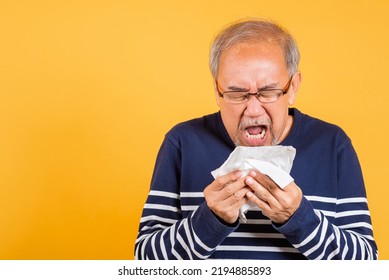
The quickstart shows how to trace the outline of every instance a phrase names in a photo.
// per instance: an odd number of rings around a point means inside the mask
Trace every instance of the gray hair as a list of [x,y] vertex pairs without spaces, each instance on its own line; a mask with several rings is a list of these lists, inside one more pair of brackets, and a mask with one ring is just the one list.
[[235,23],[222,30],[216,37],[210,49],[210,59],[209,63],[212,76],[216,79],[218,73],[219,59],[223,52],[228,49],[239,43],[246,42],[274,42],[280,46],[283,51],[285,62],[290,75],[294,74],[297,70],[300,57],[299,51],[296,43],[290,33],[276,23],[264,20],[259,20],[256,19],[252,20],[246,20]]

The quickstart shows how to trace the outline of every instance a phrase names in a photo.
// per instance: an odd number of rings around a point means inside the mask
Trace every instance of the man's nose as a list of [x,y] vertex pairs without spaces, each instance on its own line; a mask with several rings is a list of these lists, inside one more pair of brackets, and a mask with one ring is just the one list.
[[246,109],[244,113],[246,116],[253,117],[253,118],[258,117],[262,115],[266,112],[264,108],[262,103],[258,100],[256,96],[250,96],[247,102],[246,103]]

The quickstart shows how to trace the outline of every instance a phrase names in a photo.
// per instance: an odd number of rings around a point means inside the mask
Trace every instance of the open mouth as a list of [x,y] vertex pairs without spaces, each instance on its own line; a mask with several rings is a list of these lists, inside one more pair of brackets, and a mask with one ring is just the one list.
[[262,139],[265,137],[267,130],[267,126],[263,125],[259,125],[257,126],[252,126],[245,128],[245,132],[248,139],[253,140]]

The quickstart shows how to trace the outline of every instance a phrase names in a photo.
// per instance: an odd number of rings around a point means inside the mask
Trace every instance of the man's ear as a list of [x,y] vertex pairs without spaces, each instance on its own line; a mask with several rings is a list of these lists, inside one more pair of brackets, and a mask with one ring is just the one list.
[[289,106],[291,106],[295,103],[297,96],[298,91],[300,86],[302,77],[301,78],[301,73],[298,69],[292,78],[288,99]]

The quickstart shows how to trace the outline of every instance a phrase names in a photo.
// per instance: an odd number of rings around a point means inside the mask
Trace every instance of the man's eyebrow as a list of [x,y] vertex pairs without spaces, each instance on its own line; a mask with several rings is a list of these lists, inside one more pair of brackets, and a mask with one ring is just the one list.
[[266,85],[258,89],[259,91],[266,90],[276,89],[278,84],[276,83],[273,83]]
[[230,86],[226,89],[228,89],[228,91],[248,91],[248,89],[246,88],[244,88],[236,86]]
[[[258,88],[258,91],[267,90],[269,90],[277,88],[278,83],[271,83],[269,84],[268,84],[260,88]],[[228,89],[228,91],[249,91],[249,89],[237,86],[230,86],[226,89]]]

